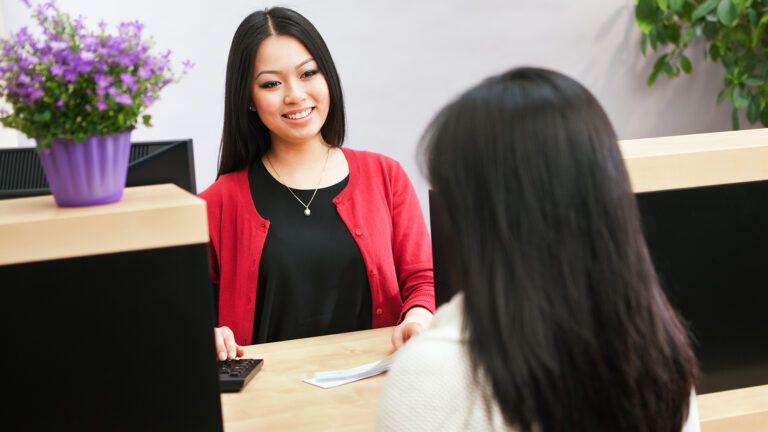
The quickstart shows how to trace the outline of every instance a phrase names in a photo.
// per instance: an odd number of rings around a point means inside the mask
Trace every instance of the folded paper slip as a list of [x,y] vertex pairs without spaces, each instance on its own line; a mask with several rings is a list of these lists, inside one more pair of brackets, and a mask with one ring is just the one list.
[[394,354],[381,360],[348,369],[329,371],[316,372],[313,378],[302,380],[305,382],[323,388],[331,388],[380,374],[389,370],[393,360]]

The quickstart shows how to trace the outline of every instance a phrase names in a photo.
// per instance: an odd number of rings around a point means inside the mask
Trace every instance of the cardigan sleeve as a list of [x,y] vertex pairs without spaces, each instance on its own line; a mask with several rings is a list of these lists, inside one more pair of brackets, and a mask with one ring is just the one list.
[[198,196],[206,201],[208,229],[209,229],[209,264],[210,268],[211,282],[216,285],[220,284],[219,248],[220,244],[221,213],[222,202],[220,192],[216,182]]
[[392,195],[393,249],[395,266],[403,302],[403,306],[399,321],[402,321],[407,311],[416,306],[423,307],[434,313],[435,309],[434,284],[431,243],[419,201],[414,189],[404,170],[399,163],[395,163],[392,178]]

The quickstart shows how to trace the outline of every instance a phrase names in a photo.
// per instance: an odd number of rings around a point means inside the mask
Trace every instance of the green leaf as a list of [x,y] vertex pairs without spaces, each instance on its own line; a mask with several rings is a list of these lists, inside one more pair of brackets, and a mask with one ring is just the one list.
[[679,45],[680,41],[681,33],[680,27],[675,23],[667,26],[663,30],[666,42],[670,42],[675,45]]
[[747,8],[747,7],[751,1],[752,0],[732,0],[735,6],[741,11]]
[[713,61],[717,61],[720,57],[720,50],[718,45],[716,44],[712,44],[709,51],[710,56],[712,60]]
[[641,38],[641,52],[644,57],[647,56],[647,48],[648,36],[644,33],[642,33]]
[[668,78],[672,78],[677,75],[675,68],[668,62],[664,62],[663,66],[662,67],[663,72],[667,75]]
[[733,105],[736,110],[741,110],[747,108],[749,101],[749,93],[745,96],[737,86],[733,92],[732,99]]
[[767,24],[768,24],[768,14],[764,14],[756,26],[758,31]]
[[51,118],[51,114],[50,111],[45,111],[41,112],[38,112],[33,115],[33,121],[37,123],[45,123],[49,122]]
[[691,21],[696,21],[705,16],[711,11],[715,9],[719,5],[720,0],[707,0],[697,7],[692,14]]
[[655,0],[637,0],[635,11],[635,15],[638,26],[643,33],[648,34],[653,26],[658,12],[658,7]]
[[144,126],[148,127],[152,127],[151,120],[151,115],[147,114],[143,114],[145,115],[142,115],[142,122]]
[[736,6],[733,2],[733,0],[720,0],[717,11],[718,18],[723,25],[730,27],[734,26],[738,21],[739,16],[739,12]]
[[759,106],[759,102],[756,98],[752,98],[749,102],[747,109],[746,116],[749,122],[753,124],[758,121],[760,113]]
[[693,26],[689,28],[688,28],[684,34],[683,37],[683,41],[682,39],[683,44],[687,44],[693,37],[696,33],[696,28],[697,27]]
[[751,77],[747,79],[743,82],[747,85],[752,86],[760,86],[764,84],[765,80],[758,78]]
[[668,54],[664,54],[660,56],[659,56],[654,63],[653,68],[654,71],[661,71],[665,63],[666,63],[666,59],[668,58]]
[[728,93],[729,87],[726,87],[725,89],[724,87],[718,95],[716,103],[719,105],[728,97]]
[[658,35],[658,33],[656,27],[653,27],[650,32],[649,35],[649,39],[651,47],[654,51],[657,49]]
[[653,86],[658,77],[659,73],[660,73],[660,69],[658,70],[653,70],[649,76],[647,82],[648,87],[649,87]]
[[754,9],[748,9],[746,12],[747,15],[751,26],[753,27],[757,27],[758,23],[757,13],[756,13]]
[[667,0],[657,0],[657,4],[661,10],[665,11],[669,9],[669,1]]
[[680,61],[680,65],[681,69],[687,74],[690,74],[692,70],[692,66],[691,62],[689,58],[683,54],[681,54]]
[[739,120],[738,110],[734,108],[732,111],[732,129],[734,130],[738,130],[740,129]]
[[681,11],[686,2],[686,0],[669,0],[669,5],[672,11],[677,12]]

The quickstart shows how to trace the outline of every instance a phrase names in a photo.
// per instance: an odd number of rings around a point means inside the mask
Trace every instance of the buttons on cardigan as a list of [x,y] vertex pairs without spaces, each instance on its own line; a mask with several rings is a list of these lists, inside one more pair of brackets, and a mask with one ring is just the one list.
[[358,228],[355,230],[355,234],[358,236],[362,236],[363,234],[363,233],[362,229]]
[[332,200],[333,203],[338,204],[341,202],[341,199],[337,197]]
[[378,308],[375,310],[375,314],[378,316],[381,316],[383,314],[383,310],[382,308]]

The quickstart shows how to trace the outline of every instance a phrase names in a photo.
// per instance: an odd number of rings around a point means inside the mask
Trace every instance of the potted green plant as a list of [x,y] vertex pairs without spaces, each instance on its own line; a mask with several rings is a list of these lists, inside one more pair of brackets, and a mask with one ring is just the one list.
[[144,125],[150,126],[151,115],[144,113],[166,85],[179,79],[192,65],[184,61],[184,70],[179,76],[175,75],[170,63],[170,51],[159,54],[152,53],[152,40],[143,37],[143,25],[137,21],[119,24],[116,34],[109,34],[103,20],[95,31],[88,30],[82,17],[73,19],[50,2],[34,6],[24,0],[39,28],[38,35],[24,27],[0,42],[0,96],[10,105],[11,111],[0,114],[0,121],[4,126],[17,129],[36,141],[39,156],[56,203],[60,206],[94,205],[117,201],[121,198],[125,185],[130,149],[130,135],[140,118]]
[[636,21],[642,32],[641,51],[646,56],[648,44],[655,51],[662,52],[655,61],[647,85],[652,86],[660,74],[672,78],[679,76],[681,71],[689,75],[694,67],[686,52],[694,38],[705,38],[704,56],[715,62],[721,63],[726,71],[723,88],[717,99],[718,104],[727,99],[732,102],[732,121],[734,130],[739,128],[739,111],[745,111],[747,120],[753,124],[759,121],[768,128],[768,0],[636,0]]

